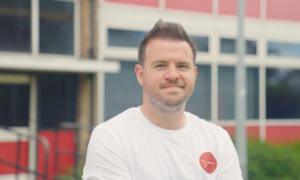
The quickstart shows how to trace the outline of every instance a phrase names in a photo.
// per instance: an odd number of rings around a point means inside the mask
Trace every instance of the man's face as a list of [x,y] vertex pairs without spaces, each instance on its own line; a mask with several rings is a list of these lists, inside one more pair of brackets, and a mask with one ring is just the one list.
[[139,82],[143,87],[144,93],[147,97],[150,103],[161,108],[165,107],[169,108],[182,106],[188,99],[191,95],[193,91],[196,78],[197,74],[197,67],[193,65],[193,55],[190,45],[185,41],[173,41],[158,39],[154,39],[149,41],[145,51],[144,68],[137,64],[136,69],[137,77]]

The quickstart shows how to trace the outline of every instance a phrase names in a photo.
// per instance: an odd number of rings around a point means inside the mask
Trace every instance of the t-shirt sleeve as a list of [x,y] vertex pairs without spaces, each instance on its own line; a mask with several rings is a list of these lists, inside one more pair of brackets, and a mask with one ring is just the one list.
[[120,146],[116,142],[112,135],[106,130],[98,126],[93,132],[90,139],[87,151],[86,162],[83,171],[82,179],[85,180],[131,180],[131,175],[125,160],[124,154],[121,150]]
[[220,166],[220,171],[217,177],[218,180],[243,180],[238,157],[236,150],[232,141],[228,133],[225,130],[224,135],[224,149]]

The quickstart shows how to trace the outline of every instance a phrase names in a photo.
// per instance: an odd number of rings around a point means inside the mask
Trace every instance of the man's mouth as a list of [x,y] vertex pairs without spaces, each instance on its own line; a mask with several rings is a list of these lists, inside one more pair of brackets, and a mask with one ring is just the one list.
[[175,86],[166,86],[168,87],[164,87],[164,89],[179,89],[183,87]]
[[167,84],[162,84],[161,87],[163,89],[184,89],[185,88],[185,84],[183,83],[174,84],[170,84],[166,83]]

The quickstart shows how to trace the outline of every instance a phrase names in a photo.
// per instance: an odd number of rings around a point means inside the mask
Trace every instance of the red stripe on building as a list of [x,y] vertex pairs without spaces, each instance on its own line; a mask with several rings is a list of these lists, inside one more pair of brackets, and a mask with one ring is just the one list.
[[[237,0],[219,0],[219,14],[230,15],[237,15]],[[260,0],[246,0],[246,16],[248,17],[252,17],[259,18],[260,16]]]
[[211,13],[212,11],[212,0],[166,0],[166,8],[171,9],[183,10],[190,11],[203,12],[207,13]]
[[[249,139],[251,139],[255,140],[259,139],[259,126],[248,126],[247,129],[247,134]],[[235,132],[235,127],[231,126],[227,126],[229,127],[223,127],[229,134],[232,138],[234,138]]]
[[300,126],[267,126],[266,129],[266,140],[269,142],[278,143],[282,142],[286,143],[287,142],[291,142],[295,141],[300,140]]
[[108,2],[114,2],[119,3],[130,4],[139,5],[146,6],[155,7],[159,7],[159,0],[105,0]]
[[300,21],[300,1],[298,0],[267,0],[267,8],[266,17],[269,19],[288,20],[295,21]]

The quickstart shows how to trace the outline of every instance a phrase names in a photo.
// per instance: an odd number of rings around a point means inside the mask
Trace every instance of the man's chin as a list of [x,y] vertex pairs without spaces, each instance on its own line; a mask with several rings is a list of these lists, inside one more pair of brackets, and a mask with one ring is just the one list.
[[165,102],[164,100],[164,105],[170,107],[176,107],[181,106],[186,102],[182,100],[180,101],[176,100],[178,101],[174,101],[166,100]]

